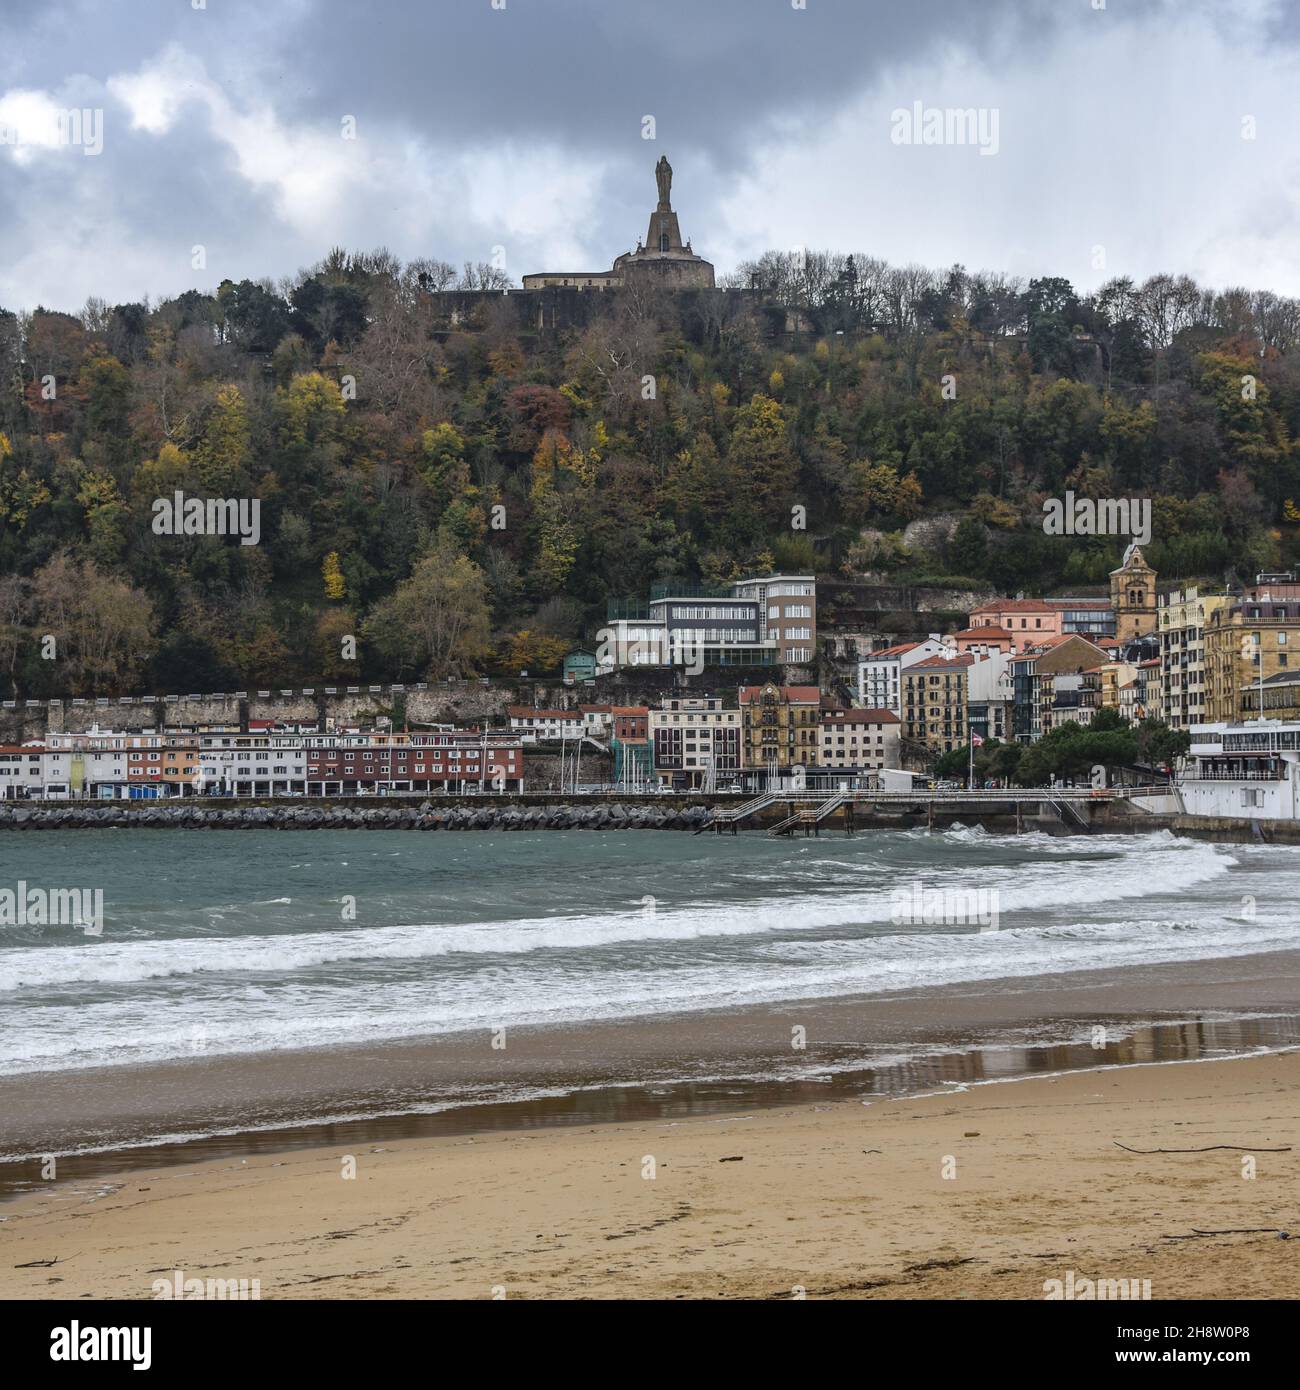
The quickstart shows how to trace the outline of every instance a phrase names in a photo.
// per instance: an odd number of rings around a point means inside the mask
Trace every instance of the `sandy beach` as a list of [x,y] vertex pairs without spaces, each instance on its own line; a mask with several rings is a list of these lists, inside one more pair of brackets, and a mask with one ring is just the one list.
[[[259,1280],[261,1298],[794,1298],[1043,1298],[1045,1280],[1150,1279],[1152,1298],[1252,1299],[1300,1296],[1300,1244],[1274,1232],[1300,1229],[1295,1203],[1300,1147],[1300,1052],[1225,1061],[1121,1067],[977,1086],[958,1094],[813,1105],[690,1119],[412,1140],[359,1149],[331,1146],[138,1172],[31,1193],[0,1209],[0,1298],[152,1298],[152,1284],[180,1269],[186,1278]],[[1117,1147],[1207,1150],[1193,1153],[1135,1154]]]

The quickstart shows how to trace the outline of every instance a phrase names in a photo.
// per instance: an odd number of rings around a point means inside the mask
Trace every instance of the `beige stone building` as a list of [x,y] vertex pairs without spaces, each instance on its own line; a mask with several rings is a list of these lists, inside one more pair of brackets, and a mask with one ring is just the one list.
[[521,279],[524,290],[562,287],[599,290],[637,285],[671,290],[715,288],[715,278],[713,265],[693,252],[690,240],[683,242],[677,217],[670,200],[672,170],[666,158],[661,157],[655,169],[659,201],[650,216],[645,241],[637,243],[635,250],[618,256],[609,271],[551,271],[528,274]]
[[1201,594],[1195,587],[1159,594],[1157,631],[1160,638],[1160,686],[1158,707],[1151,711],[1172,728],[1185,730],[1206,720],[1205,630],[1209,616],[1228,605],[1227,595]]
[[779,686],[770,682],[762,686],[740,687],[739,702],[742,724],[742,763],[745,770],[784,773],[797,766],[808,768],[817,766],[820,723],[820,692],[817,686]]
[[1205,657],[1205,685],[1204,723],[1233,722],[1243,717],[1243,689],[1300,667],[1300,585],[1293,575],[1259,575],[1255,585],[1209,614],[1204,631]]
[[1095,668],[1098,693],[1098,707],[1119,711],[1121,707],[1120,691],[1123,686],[1136,682],[1137,668],[1135,664],[1119,659],[1112,659]]
[[918,663],[902,671],[901,706],[901,736],[906,740],[924,744],[934,752],[941,753],[965,746],[967,739],[968,669],[976,659],[971,653],[950,658],[936,657]]
[[1127,641],[1154,632],[1157,621],[1156,573],[1146,562],[1136,541],[1128,545],[1121,566],[1110,574],[1111,600],[1115,615],[1115,638],[1120,641]]

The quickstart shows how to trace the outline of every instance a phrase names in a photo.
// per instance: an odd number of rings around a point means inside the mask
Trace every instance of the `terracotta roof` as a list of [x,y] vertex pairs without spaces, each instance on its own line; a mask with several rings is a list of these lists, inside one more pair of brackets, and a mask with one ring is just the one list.
[[959,666],[964,667],[974,664],[976,658],[970,652],[950,657],[932,657],[917,663],[908,668],[908,673],[931,669],[945,669]]
[[823,719],[836,724],[879,724],[900,723],[899,717],[890,710],[880,709],[856,709],[823,712]]
[[[820,703],[820,689],[815,686],[778,686],[781,697],[793,703]],[[766,686],[747,686],[740,688],[739,696],[741,703],[753,702]]]
[[1016,634],[1007,629],[994,625],[968,628],[952,634],[955,639],[968,639],[975,640],[1002,639],[1013,640]]
[[1052,605],[1041,599],[998,599],[971,610],[971,614],[999,612],[1012,612],[1023,613],[1032,612],[1047,613],[1056,611]]
[[618,716],[648,716],[649,712],[649,706],[613,706],[611,711]]
[[1027,650],[1031,652],[1045,652],[1056,648],[1070,641],[1077,640],[1092,648],[1105,659],[1109,654],[1100,646],[1081,634],[1075,633],[1067,633],[1053,636],[1044,639]]
[[578,708],[584,713],[613,713],[613,707],[609,705],[587,704],[580,704]]
[[922,645],[920,642],[910,642],[889,647],[872,652],[866,655],[863,660],[868,661],[886,657],[891,657],[901,655],[913,650]]

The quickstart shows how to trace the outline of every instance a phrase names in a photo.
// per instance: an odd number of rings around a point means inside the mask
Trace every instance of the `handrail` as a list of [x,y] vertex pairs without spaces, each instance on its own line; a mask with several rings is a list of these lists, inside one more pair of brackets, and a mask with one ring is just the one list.
[[768,833],[773,836],[778,835],[796,823],[811,824],[815,825],[819,823],[847,800],[849,794],[845,792],[837,792],[828,797],[814,810],[803,810],[795,812],[771,828]]

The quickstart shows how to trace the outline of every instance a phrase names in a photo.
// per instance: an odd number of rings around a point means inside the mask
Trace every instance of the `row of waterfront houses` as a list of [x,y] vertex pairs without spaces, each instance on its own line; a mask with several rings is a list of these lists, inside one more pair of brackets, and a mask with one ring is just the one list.
[[719,695],[669,694],[656,705],[633,707],[582,705],[570,710],[509,707],[511,731],[526,743],[607,738],[614,757],[614,781],[619,784],[655,784],[669,788],[712,790],[769,783],[815,769],[833,769],[837,773],[869,774],[898,764],[898,714],[885,709],[845,709],[823,697],[818,687],[769,684],[739,687],[734,704]]
[[346,730],[334,732],[294,729],[265,720],[250,720],[248,729],[105,731],[48,734],[40,742],[0,746],[0,798],[113,798],[146,799],[192,795],[261,796],[308,795],[319,796],[399,792],[523,791],[523,743],[509,732],[441,726],[415,732]]
[[32,743],[0,746],[0,799],[149,799],[195,795],[256,797],[526,790],[524,749],[589,741],[613,754],[612,781],[627,790],[663,788],[716,790],[767,783],[819,768],[860,776],[898,765],[898,716],[887,710],[844,709],[824,700],[817,687],[768,685],[741,688],[733,705],[720,696],[668,695],[656,707],[583,705],[571,710],[510,707],[508,730],[440,726],[414,732],[352,729],[328,732],[253,719],[246,730],[227,728],[51,733]]

